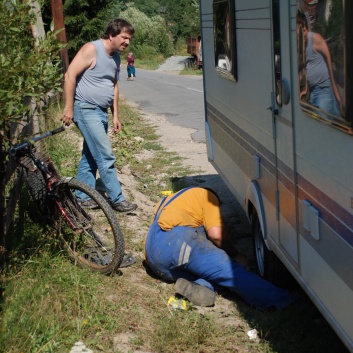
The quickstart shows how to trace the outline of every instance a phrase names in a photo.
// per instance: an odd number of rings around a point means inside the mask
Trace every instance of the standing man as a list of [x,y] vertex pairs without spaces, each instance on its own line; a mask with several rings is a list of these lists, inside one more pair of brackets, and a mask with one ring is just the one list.
[[[64,124],[68,126],[74,121],[80,130],[84,138],[82,156],[79,166],[77,179],[95,188],[97,170],[105,187],[111,206],[119,212],[130,212],[136,209],[137,205],[127,201],[123,195],[114,164],[116,159],[113,153],[111,143],[108,137],[108,108],[110,108],[113,118],[113,133],[121,132],[122,127],[118,114],[118,104],[119,98],[118,77],[121,62],[119,53],[127,48],[134,33],[134,29],[130,23],[122,19],[116,19],[111,21],[101,39],[87,43],[80,49],[70,65],[65,75],[64,90],[65,105],[62,117]],[[98,206],[82,192],[77,194],[78,198],[85,207],[94,208]]]
[[228,238],[221,215],[218,196],[211,190],[198,187],[184,189],[162,200],[154,209],[154,219],[146,239],[145,248],[145,258],[154,273],[168,281],[176,281],[175,287],[177,293],[185,297],[195,305],[204,306],[214,306],[217,291],[223,287],[236,293],[251,305],[257,308],[269,308],[273,307],[281,309],[298,299],[295,295],[286,290],[275,286],[245,268],[246,264],[245,258],[237,250]]

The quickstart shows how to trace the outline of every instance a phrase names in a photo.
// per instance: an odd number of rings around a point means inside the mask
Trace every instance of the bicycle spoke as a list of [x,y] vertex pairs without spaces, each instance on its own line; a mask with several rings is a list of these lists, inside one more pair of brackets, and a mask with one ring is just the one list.
[[[118,225],[116,217],[110,207],[100,194],[90,191],[96,202],[100,204],[101,208],[93,210],[85,208],[76,200],[75,193],[78,189],[75,184],[65,190],[65,193],[58,193],[57,206],[61,215],[60,222],[61,238],[63,239],[66,248],[75,260],[82,264],[105,273],[107,268],[111,268],[115,264],[122,260],[121,245],[123,245],[123,241],[120,229]],[[118,243],[118,238],[122,243]],[[82,187],[81,183],[77,182]]]

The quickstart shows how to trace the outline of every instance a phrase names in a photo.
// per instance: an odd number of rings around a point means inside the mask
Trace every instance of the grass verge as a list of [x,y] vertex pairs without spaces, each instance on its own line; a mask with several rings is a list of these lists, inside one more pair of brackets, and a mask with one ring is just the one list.
[[149,70],[154,70],[158,68],[160,64],[161,64],[166,60],[163,56],[159,55],[160,56],[156,56],[148,58],[143,59],[137,58],[135,60],[135,64],[137,68],[139,68]]
[[[172,311],[166,304],[167,299],[174,294],[174,287],[156,278],[145,269],[141,258],[132,266],[124,269],[123,275],[103,276],[74,266],[61,251],[51,229],[31,221],[28,212],[18,214],[15,221],[18,225],[8,257],[2,265],[0,280],[1,306],[0,319],[1,325],[0,346],[2,352],[68,352],[75,342],[82,341],[95,352],[133,352],[137,350],[152,352],[187,352],[191,353],[238,352],[298,353],[303,352],[346,352],[343,346],[311,303],[306,300],[299,304],[280,312],[254,310],[246,305],[235,296],[227,292],[220,294],[215,307],[199,311],[192,307],[187,311]],[[183,187],[183,176],[187,176],[191,171],[182,165],[178,156],[167,152],[159,145],[155,131],[141,119],[139,114],[121,102],[120,114],[124,127],[123,132],[114,138],[114,146],[118,155],[118,168],[129,165],[145,195],[153,200],[159,193],[161,187],[178,189]],[[67,134],[60,134],[52,138],[52,157],[63,175],[75,175],[80,153],[80,137],[75,128],[70,128]],[[142,163],[135,158],[143,149],[153,152],[151,159]],[[246,332],[255,327],[259,333],[257,340],[249,340]],[[123,232],[127,238],[132,237],[135,229]],[[57,114],[54,110],[52,120],[54,125],[58,124]],[[141,243],[135,250],[143,252]],[[21,202],[25,203],[27,198],[22,198]],[[180,183],[175,186],[175,179]]]

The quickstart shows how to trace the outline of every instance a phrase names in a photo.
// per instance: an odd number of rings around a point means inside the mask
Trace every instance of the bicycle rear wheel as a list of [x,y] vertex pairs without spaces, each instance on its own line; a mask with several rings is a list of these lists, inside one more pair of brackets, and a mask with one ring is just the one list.
[[[32,198],[35,202],[38,208],[30,210],[30,216],[34,221],[38,221],[44,217],[47,213],[47,196],[48,192],[46,182],[40,170],[34,166],[33,162],[31,161],[29,157],[25,157],[22,161],[26,185]],[[62,179],[58,170],[51,160],[39,152],[35,152],[34,155],[35,157],[40,159],[45,162],[50,173],[52,173],[58,180]],[[32,166],[33,170],[28,166]]]
[[[64,248],[74,263],[82,267],[88,267],[103,274],[109,274],[119,267],[122,261],[124,253],[124,239],[115,213],[101,194],[87,185],[75,179],[63,179],[55,191],[56,217],[56,222],[58,234]],[[98,204],[98,209],[88,209],[80,205],[75,196],[76,191],[82,191]]]

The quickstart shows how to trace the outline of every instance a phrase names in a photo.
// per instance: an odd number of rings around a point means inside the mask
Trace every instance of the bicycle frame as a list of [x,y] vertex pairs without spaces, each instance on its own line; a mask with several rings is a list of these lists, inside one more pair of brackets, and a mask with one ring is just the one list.
[[[119,267],[124,255],[124,239],[115,213],[106,200],[100,193],[86,184],[73,178],[62,178],[50,160],[35,151],[34,143],[40,140],[65,130],[64,126],[9,148],[9,155],[15,158],[17,164],[27,171],[27,183],[32,199],[37,202],[40,213],[49,223],[52,228],[56,229],[58,238],[72,261],[82,267],[88,267],[103,274],[111,273]],[[98,222],[96,218],[97,214],[93,214],[89,208],[85,209],[75,197],[77,190],[85,193],[97,204]]]
[[48,166],[42,159],[36,158],[33,151],[34,143],[47,137],[65,131],[65,126],[56,129],[45,133],[32,139],[33,140],[28,140],[16,146],[11,147],[9,151],[10,155],[16,158],[16,162],[29,171],[29,167],[24,165],[20,161],[19,159],[26,156],[30,158],[34,164],[41,173],[44,179],[47,191],[49,197],[54,198],[59,210],[68,223],[73,227],[71,228],[76,228],[75,224],[72,221],[66,214],[65,210],[55,196],[57,188],[61,181],[56,175],[49,171]]

